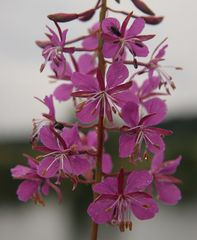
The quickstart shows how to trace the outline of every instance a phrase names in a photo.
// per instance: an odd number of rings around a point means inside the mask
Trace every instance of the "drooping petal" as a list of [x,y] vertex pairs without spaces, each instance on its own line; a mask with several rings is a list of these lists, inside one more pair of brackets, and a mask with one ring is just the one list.
[[103,154],[102,163],[102,171],[107,174],[110,173],[111,173],[113,165],[112,164],[112,159],[110,155],[110,154],[105,153]]
[[124,80],[128,78],[129,72],[126,66],[121,62],[114,62],[109,68],[107,74],[107,88],[109,89],[115,87],[123,82],[124,82]]
[[156,184],[156,188],[158,195],[159,199],[163,202],[169,205],[176,205],[181,198],[181,193],[179,189],[176,185],[169,183],[157,182]]
[[121,158],[125,158],[131,155],[133,152],[136,142],[136,135],[131,135],[123,133],[120,135],[119,142],[119,155]]
[[145,102],[144,101],[144,106],[146,109],[148,114],[151,114],[156,113],[151,118],[147,119],[148,120],[144,122],[145,125],[150,126],[156,125],[163,121],[166,116],[167,112],[167,107],[164,101],[158,98],[154,98],[149,100]]
[[135,194],[132,197],[131,207],[134,214],[137,218],[141,220],[150,219],[154,217],[155,215],[159,210],[159,209],[155,201],[150,196],[150,195],[143,193],[139,193],[139,192]]
[[125,193],[130,193],[134,192],[143,191],[150,185],[153,179],[152,175],[147,171],[143,170],[144,171],[134,171],[128,176],[126,185],[125,189]]
[[69,99],[71,96],[72,91],[73,89],[73,85],[71,84],[62,84],[56,88],[53,94],[57,100],[61,101],[65,101]]
[[45,157],[40,163],[38,169],[38,175],[45,178],[50,178],[55,176],[60,168],[60,160],[58,159],[53,158],[55,157]]
[[118,182],[117,178],[113,177],[108,177],[101,182],[96,184],[92,187],[94,192],[101,194],[108,195],[114,195],[118,194]]
[[22,182],[19,186],[17,190],[17,195],[19,200],[25,202],[26,202],[33,197],[33,195],[37,190],[40,184],[40,182],[34,181],[26,180]]
[[129,126],[134,127],[138,125],[139,119],[139,107],[136,103],[132,102],[128,102],[122,109],[122,113],[121,116],[122,118]]
[[92,202],[89,206],[87,211],[89,215],[95,223],[99,224],[103,224],[111,221],[112,219],[113,209],[110,209],[110,207],[113,203],[114,201],[110,199],[102,199],[95,202]]
[[141,33],[145,25],[145,22],[143,18],[136,18],[133,22],[131,26],[126,32],[125,36],[128,40],[128,38],[132,38],[136,36],[140,33]]
[[98,90],[99,88],[99,87],[97,79],[90,75],[80,74],[82,73],[76,72],[74,74],[73,72],[72,78],[73,84],[77,89],[85,91],[90,91],[94,92]]
[[164,162],[162,168],[161,168],[159,173],[161,174],[170,175],[174,174],[176,171],[176,170],[180,163],[182,157],[180,156],[178,157],[177,158],[177,159],[169,161]]
[[45,126],[41,128],[40,133],[40,139],[43,144],[43,145],[52,150],[58,150],[59,148],[58,143],[57,145],[57,140],[56,138],[48,126]]

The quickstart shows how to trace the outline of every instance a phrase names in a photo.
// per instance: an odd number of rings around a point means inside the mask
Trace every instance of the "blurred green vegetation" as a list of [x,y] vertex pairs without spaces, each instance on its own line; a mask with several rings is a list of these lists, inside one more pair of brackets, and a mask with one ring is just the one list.
[[[183,194],[183,203],[187,203],[193,200],[197,197],[197,190],[195,186],[197,171],[197,119],[193,119],[171,120],[161,125],[161,127],[168,129],[173,130],[174,134],[165,139],[167,145],[166,158],[168,160],[174,159],[181,154],[183,158],[181,166],[178,169],[176,176],[184,181],[181,187]],[[17,164],[26,164],[25,159],[21,154],[24,153],[35,155],[32,151],[29,143],[25,141],[14,141],[5,143],[0,142],[0,202],[16,204],[20,204],[16,197],[16,191],[19,181],[13,180],[10,174],[10,168],[14,167]],[[70,181],[62,184],[63,193],[69,202],[70,199],[79,219],[79,213],[87,214],[79,209],[86,208],[91,198],[91,190],[85,186],[79,186],[74,193],[71,194],[72,187]],[[109,140],[106,144],[106,151],[112,154],[113,158],[117,160],[118,152],[118,133],[114,132],[109,134]],[[80,205],[76,204],[80,201]],[[82,214],[81,218],[83,218]]]

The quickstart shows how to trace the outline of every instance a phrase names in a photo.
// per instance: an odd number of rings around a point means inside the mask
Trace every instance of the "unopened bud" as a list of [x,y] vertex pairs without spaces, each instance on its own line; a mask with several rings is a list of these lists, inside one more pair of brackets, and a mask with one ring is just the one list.
[[143,16],[142,18],[144,19],[147,24],[156,25],[162,22],[162,21],[164,17],[160,16]]
[[48,15],[48,18],[53,21],[58,22],[68,22],[76,19],[80,16],[78,14],[74,13],[69,14],[65,13],[55,13],[57,14],[52,14]]
[[95,13],[95,9],[91,9],[87,11],[80,15],[79,20],[82,21],[87,21],[91,19]]
[[136,7],[144,13],[148,14],[149,15],[155,15],[155,13],[148,7],[146,3],[143,2],[145,1],[139,0],[131,0]]

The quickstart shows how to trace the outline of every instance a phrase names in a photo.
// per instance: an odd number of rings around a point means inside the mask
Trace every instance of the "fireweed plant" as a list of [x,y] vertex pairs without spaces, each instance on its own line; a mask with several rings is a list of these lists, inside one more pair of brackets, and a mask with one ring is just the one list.
[[[13,178],[22,180],[17,190],[18,199],[25,202],[32,198],[36,203],[44,204],[43,196],[48,195],[50,189],[54,190],[61,202],[61,181],[72,181],[74,191],[80,183],[91,186],[93,193],[93,199],[86,210],[92,220],[91,235],[91,240],[97,240],[98,224],[108,224],[116,226],[122,231],[132,228],[132,219],[135,217],[141,220],[152,219],[159,211],[157,200],[169,205],[175,205],[181,198],[181,194],[177,185],[181,181],[173,176],[181,160],[180,156],[170,161],[164,161],[165,144],[164,137],[172,134],[172,130],[160,129],[157,125],[163,121],[167,112],[166,102],[161,98],[168,95],[175,89],[175,85],[171,77],[166,71],[163,63],[167,47],[166,39],[159,44],[152,53],[149,53],[148,43],[154,39],[154,34],[143,35],[143,31],[147,24],[155,25],[161,22],[163,18],[158,16],[141,0],[130,1],[145,15],[140,17],[131,12],[127,12],[110,8],[107,0],[99,0],[93,8],[81,13],[58,13],[47,16],[54,24],[53,28],[47,27],[46,40],[35,42],[42,49],[43,63],[40,70],[43,71],[48,65],[52,72],[50,78],[59,83],[53,93],[42,100],[37,98],[48,109],[41,118],[33,120],[33,130],[31,141],[34,150],[40,153],[35,157],[25,155],[27,162],[27,166],[18,165],[10,170]],[[94,15],[99,11],[99,19],[89,30],[88,34],[69,40],[69,30],[59,24],[71,21],[89,21]],[[54,98],[60,102],[72,99],[76,115],[76,122],[63,122],[57,120],[54,105]],[[119,148],[120,166],[119,170],[113,171],[115,162],[109,154],[105,152],[104,146],[110,131],[119,131]],[[149,168],[139,170],[138,163],[150,161]],[[110,13],[123,15],[124,19],[121,23],[117,18],[111,17]],[[119,119],[118,123],[114,120],[115,114]],[[123,167],[123,162],[127,162],[127,168]],[[115,1],[120,5],[120,0]]]

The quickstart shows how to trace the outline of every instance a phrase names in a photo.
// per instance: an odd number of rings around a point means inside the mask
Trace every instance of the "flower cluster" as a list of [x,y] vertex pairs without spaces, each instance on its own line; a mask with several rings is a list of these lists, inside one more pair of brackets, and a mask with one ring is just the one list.
[[[178,185],[180,180],[172,176],[180,163],[181,157],[170,161],[164,161],[165,146],[164,137],[171,135],[172,131],[157,127],[165,118],[167,113],[166,101],[162,97],[170,95],[169,86],[175,89],[175,85],[170,76],[165,72],[160,64],[164,57],[167,46],[162,41],[151,54],[148,45],[148,41],[152,41],[154,34],[142,35],[146,24],[158,24],[163,18],[155,16],[152,10],[142,1],[132,1],[136,7],[147,15],[139,17],[131,13],[111,9],[104,0],[99,0],[94,8],[81,13],[71,14],[61,13],[49,15],[50,19],[55,23],[55,30],[48,27],[47,40],[35,42],[41,48],[44,62],[41,66],[41,72],[48,65],[52,72],[50,76],[57,84],[52,94],[39,101],[47,107],[47,112],[42,114],[42,118],[33,120],[33,130],[31,141],[34,150],[40,153],[34,158],[26,155],[29,167],[18,165],[10,170],[14,178],[23,180],[17,191],[18,199],[25,202],[33,198],[36,202],[44,204],[43,196],[48,195],[49,189],[55,190],[61,202],[61,182],[67,180],[72,181],[74,191],[78,184],[91,184],[95,197],[87,211],[95,224],[107,223],[118,226],[121,231],[132,228],[132,220],[133,216],[141,220],[153,218],[159,209],[157,203],[157,199],[169,205],[175,205],[182,197]],[[93,17],[96,11],[100,11],[100,21],[95,23],[90,29],[88,34],[68,41],[70,31],[66,27],[63,31],[59,23],[75,20],[86,21]],[[74,122],[67,122],[57,119],[54,101],[64,102],[68,100],[72,101],[76,119]],[[110,140],[110,131],[119,131],[119,155],[115,161],[110,154],[105,152],[104,146],[106,141]],[[131,166],[127,169],[120,168],[116,173],[112,170],[117,161],[125,161]],[[115,12],[125,14],[125,18],[121,24],[117,18],[105,16],[107,12]],[[137,164],[148,159],[152,161],[148,169],[138,170]],[[149,61],[145,57],[150,56]]]

